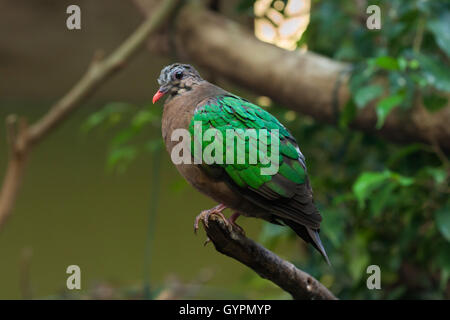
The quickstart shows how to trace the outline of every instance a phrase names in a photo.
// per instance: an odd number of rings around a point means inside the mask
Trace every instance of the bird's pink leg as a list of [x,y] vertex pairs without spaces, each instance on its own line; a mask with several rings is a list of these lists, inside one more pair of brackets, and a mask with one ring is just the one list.
[[227,208],[224,204],[220,204],[215,207],[211,209],[202,211],[195,219],[194,226],[194,233],[196,233],[198,229],[200,219],[202,219],[207,228],[208,225],[208,220],[210,215],[213,214],[219,215],[225,222],[228,222],[228,219],[221,212]]
[[239,212],[234,212],[230,217],[228,220],[229,223],[237,228],[244,234],[245,234],[245,232],[243,228],[236,223],[237,218],[241,215]]
[[228,219],[231,224],[236,225],[236,222],[235,222],[240,215],[240,213],[238,212],[236,212],[232,214],[229,219]]

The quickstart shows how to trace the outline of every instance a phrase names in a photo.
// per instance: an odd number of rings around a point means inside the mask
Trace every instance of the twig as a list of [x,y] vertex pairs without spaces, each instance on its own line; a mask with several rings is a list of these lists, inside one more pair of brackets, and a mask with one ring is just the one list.
[[262,277],[271,281],[290,294],[295,299],[337,300],[337,298],[324,286],[320,282],[310,275],[298,269],[292,264],[282,259],[272,252],[251,240],[247,238],[239,231],[225,223],[223,219],[216,215],[210,215],[207,224],[202,220],[208,237],[213,243],[217,251],[239,261],[252,269]]
[[413,51],[417,53],[421,51],[420,50],[422,44],[425,27],[425,22],[424,18],[420,18],[418,24],[417,29],[413,42]]
[[32,147],[39,142],[54,129],[63,122],[68,115],[73,111],[113,74],[126,64],[133,54],[141,48],[150,34],[157,29],[176,6],[179,0],[165,0],[143,24],[132,34],[105,60],[100,52],[96,53],[92,62],[85,74],[66,95],[56,102],[44,116],[34,124],[27,128],[25,120],[12,116],[7,117],[6,123],[8,140],[10,148],[9,160],[0,195],[0,229],[3,227],[11,212],[16,199],[25,168],[25,164]]

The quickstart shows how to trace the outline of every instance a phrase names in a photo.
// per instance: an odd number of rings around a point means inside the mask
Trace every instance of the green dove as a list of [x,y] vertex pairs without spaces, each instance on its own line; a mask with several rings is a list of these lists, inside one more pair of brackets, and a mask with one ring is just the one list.
[[[275,224],[288,226],[305,241],[312,244],[321,254],[329,264],[329,260],[319,237],[320,225],[322,218],[314,203],[312,189],[308,178],[305,160],[294,137],[273,115],[256,105],[204,80],[192,65],[176,63],[162,69],[158,81],[160,88],[153,98],[153,103],[166,96],[162,120],[162,135],[168,152],[177,154],[180,141],[172,138],[181,129],[190,134],[190,140],[184,144],[190,154],[183,154],[184,159],[190,161],[176,161],[175,165],[182,176],[199,191],[218,202],[218,206],[204,211],[195,219],[195,229],[197,229],[199,220],[213,214],[218,214],[230,224],[239,227],[235,221],[240,215],[259,218]],[[234,212],[228,220],[221,212],[229,207]]]

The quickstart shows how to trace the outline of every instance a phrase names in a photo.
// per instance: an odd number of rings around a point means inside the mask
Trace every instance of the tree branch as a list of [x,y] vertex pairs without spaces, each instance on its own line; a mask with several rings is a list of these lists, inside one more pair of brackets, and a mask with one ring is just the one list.
[[[348,80],[350,64],[338,62],[311,52],[288,51],[260,41],[248,30],[239,24],[208,10],[202,6],[193,3],[183,7],[180,11],[171,35],[166,37],[172,39],[179,57],[184,61],[193,63],[262,95],[269,96],[275,101],[295,111],[312,116],[319,121],[333,124],[337,123],[339,116],[350,96]],[[350,127],[371,133],[375,133],[395,142],[423,142],[431,145],[435,143],[444,150],[450,151],[450,108],[446,107],[434,113],[426,112],[428,120],[424,121],[421,109],[425,110],[421,103],[405,111],[397,108],[388,116],[383,127],[379,131],[375,127],[377,119],[374,107],[376,100],[367,107],[359,111]],[[133,0],[146,15],[152,0]],[[159,43],[163,38],[159,34]],[[431,136],[434,142],[430,141]]]
[[98,87],[104,83],[130,59],[143,45],[151,32],[158,28],[175,8],[179,0],[165,0],[137,30],[132,34],[108,57],[104,60],[101,53],[97,53],[85,74],[66,95],[56,102],[42,118],[28,128],[25,121],[13,115],[7,117],[6,122],[8,141],[10,148],[9,160],[0,195],[0,229],[2,228],[11,212],[17,196],[24,172],[26,162],[32,147],[38,143],[64,121],[68,115],[81,105]]
[[294,299],[336,300],[337,298],[330,291],[317,280],[308,274],[298,269],[292,264],[282,259],[270,251],[260,245],[249,239],[234,227],[230,227],[222,218],[216,215],[210,215],[207,221],[202,220],[204,227],[209,238],[213,243],[217,251],[239,261],[253,270],[263,278],[270,280],[284,290],[291,294]]

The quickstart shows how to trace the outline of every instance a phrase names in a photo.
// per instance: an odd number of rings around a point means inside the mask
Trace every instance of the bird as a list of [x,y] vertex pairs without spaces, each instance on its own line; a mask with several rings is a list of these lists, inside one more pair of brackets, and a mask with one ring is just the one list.
[[[190,154],[186,157],[193,161],[177,161],[175,165],[179,173],[196,189],[218,203],[214,208],[202,211],[196,218],[194,224],[194,231],[198,230],[198,224],[201,219],[207,222],[210,215],[219,215],[228,224],[244,231],[235,221],[240,216],[259,218],[271,223],[291,228],[298,236],[318,250],[328,264],[331,265],[319,235],[322,217],[314,202],[312,188],[307,174],[306,161],[294,137],[277,118],[264,109],[205,80],[191,64],[174,63],[163,68],[158,79],[159,88],[152,98],[153,105],[162,98],[166,97],[163,108],[161,131],[166,148],[170,155],[179,147],[180,140],[174,139],[173,135],[177,129],[181,129],[195,136],[195,123],[205,130],[212,129],[225,134],[230,130],[266,130],[267,134],[245,137],[245,146],[240,152],[245,152],[247,159],[251,151],[263,137],[267,138],[278,131],[278,140],[270,140],[266,145],[278,143],[278,170],[270,174],[263,174],[261,169],[268,166],[261,159],[269,157],[269,150],[261,151],[257,160],[252,162],[224,161],[194,161],[195,139],[191,136],[190,141],[184,141],[184,146],[189,148]],[[229,207],[234,213],[227,220],[222,212]],[[237,142],[231,153],[238,154]],[[201,151],[205,151],[205,145],[200,138]]]

